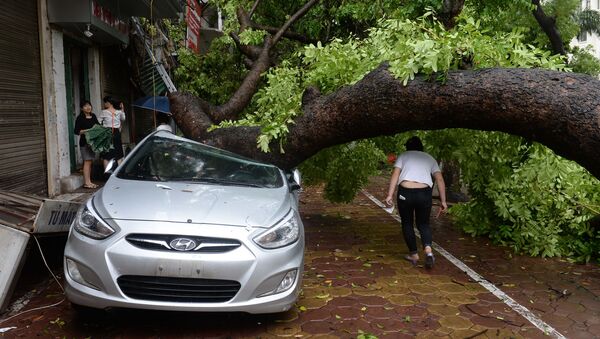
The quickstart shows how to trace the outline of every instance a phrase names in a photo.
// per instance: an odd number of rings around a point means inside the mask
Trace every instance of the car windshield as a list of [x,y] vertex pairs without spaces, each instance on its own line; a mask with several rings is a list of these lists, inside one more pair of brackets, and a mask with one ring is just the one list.
[[281,187],[284,183],[277,167],[252,161],[229,152],[177,137],[162,137],[155,135],[146,140],[124,164],[117,174],[117,178],[133,180],[193,182],[208,184],[246,186],[268,188]]

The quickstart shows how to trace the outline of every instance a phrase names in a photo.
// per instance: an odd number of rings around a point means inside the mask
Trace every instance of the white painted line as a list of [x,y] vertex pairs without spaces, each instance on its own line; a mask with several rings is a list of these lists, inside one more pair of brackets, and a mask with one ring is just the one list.
[[[531,322],[535,326],[546,334],[554,338],[567,339],[562,334],[542,320],[525,307],[520,304],[494,285],[444,249],[438,244],[432,241],[435,250],[465,273],[472,279],[477,282],[501,300],[515,311]],[[378,206],[383,209],[387,208],[384,204],[365,190],[361,192]],[[402,221],[398,215],[390,215],[399,222]],[[420,234],[418,234],[418,230],[416,230],[417,235],[420,239]]]
[[0,333],[3,333],[11,330],[16,328],[18,327],[11,326],[13,327],[0,328]]

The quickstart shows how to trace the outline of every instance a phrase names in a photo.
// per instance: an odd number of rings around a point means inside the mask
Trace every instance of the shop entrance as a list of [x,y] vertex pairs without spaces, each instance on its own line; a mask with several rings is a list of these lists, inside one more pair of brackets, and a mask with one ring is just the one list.
[[[90,94],[88,72],[88,56],[87,47],[81,45],[72,40],[65,37],[64,42],[65,78],[67,101],[67,111],[68,117],[69,139],[70,159],[71,173],[82,167],[82,160],[78,148],[79,136],[75,136],[73,132],[75,119],[80,112],[80,105],[83,100],[89,100]],[[101,107],[93,107],[94,113],[101,109]]]

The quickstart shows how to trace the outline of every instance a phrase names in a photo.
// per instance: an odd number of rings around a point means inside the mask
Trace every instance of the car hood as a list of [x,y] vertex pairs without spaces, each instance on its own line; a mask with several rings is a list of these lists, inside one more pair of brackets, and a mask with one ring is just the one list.
[[284,217],[291,207],[292,203],[288,189],[285,185],[280,188],[261,188],[173,182],[158,182],[127,180],[111,177],[104,187],[94,196],[93,205],[103,219],[116,219],[161,221],[258,227],[269,227]]

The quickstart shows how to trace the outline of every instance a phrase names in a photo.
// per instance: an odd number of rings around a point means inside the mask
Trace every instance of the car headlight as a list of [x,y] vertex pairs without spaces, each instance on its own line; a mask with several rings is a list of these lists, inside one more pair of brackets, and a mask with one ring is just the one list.
[[85,205],[79,209],[74,221],[74,228],[77,232],[81,234],[97,240],[104,239],[111,235],[115,232],[114,229],[107,225],[89,209],[87,205]]
[[255,243],[264,248],[268,249],[272,249],[286,246],[296,241],[299,236],[299,224],[294,212],[293,211],[285,217],[279,224],[269,229],[263,233],[257,236],[253,239]]

